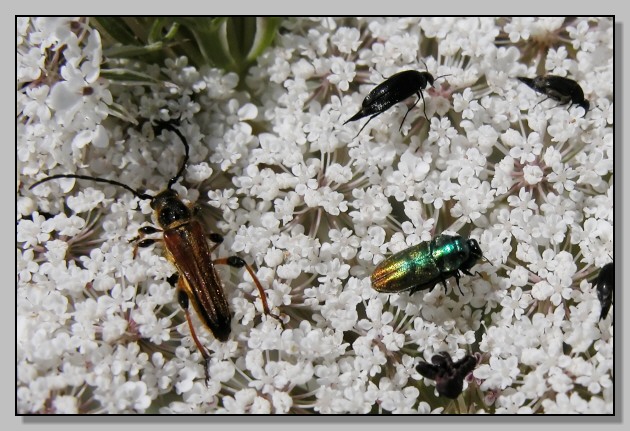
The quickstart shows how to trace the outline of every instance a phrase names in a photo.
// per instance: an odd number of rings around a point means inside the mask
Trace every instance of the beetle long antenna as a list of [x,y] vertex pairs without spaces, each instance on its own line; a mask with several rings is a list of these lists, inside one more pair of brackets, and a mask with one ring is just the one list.
[[188,162],[189,158],[189,145],[186,139],[180,131],[174,127],[169,123],[163,122],[165,123],[160,123],[157,127],[160,129],[165,129],[173,132],[179,137],[183,144],[185,148],[185,156],[180,168],[174,177],[169,180],[167,187],[169,189],[176,183],[179,178],[181,178]]
[[154,197],[148,194],[139,192],[125,184],[119,182],[114,180],[110,180],[101,178],[75,174],[57,174],[43,179],[36,182],[29,187],[30,190],[37,186],[48,181],[61,178],[71,178],[82,179],[105,183],[118,186],[123,188],[133,193],[134,195],[143,200],[150,200]]
[[[447,74],[439,76],[434,79],[435,80],[445,77],[450,76],[452,76],[452,74]],[[424,65],[426,70],[428,71],[428,67],[426,63],[421,58],[421,60]]]

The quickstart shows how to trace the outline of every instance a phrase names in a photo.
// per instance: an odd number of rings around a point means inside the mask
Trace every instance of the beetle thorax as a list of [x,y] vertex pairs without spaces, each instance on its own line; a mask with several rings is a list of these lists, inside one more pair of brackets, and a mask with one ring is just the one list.
[[[425,81],[428,82],[429,85],[433,86],[434,82],[434,77],[428,72],[421,72]],[[426,83],[425,83],[423,88],[426,88]]]
[[415,88],[415,92],[421,89],[425,89],[428,83],[433,86],[434,79],[432,75],[426,71],[424,72],[412,71],[414,72],[412,76],[414,83],[413,88]]

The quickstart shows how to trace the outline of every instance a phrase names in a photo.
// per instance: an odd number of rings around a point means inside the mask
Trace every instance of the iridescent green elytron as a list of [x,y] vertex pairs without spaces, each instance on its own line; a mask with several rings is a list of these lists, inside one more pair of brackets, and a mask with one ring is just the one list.
[[371,275],[372,287],[379,292],[388,293],[394,293],[409,290],[413,293],[419,290],[430,289],[440,282],[446,287],[446,278],[455,277],[459,288],[460,271],[468,275],[473,275],[468,271],[483,257],[478,242],[474,239],[466,239],[458,235],[439,235],[430,241],[418,244],[391,256],[379,264]]

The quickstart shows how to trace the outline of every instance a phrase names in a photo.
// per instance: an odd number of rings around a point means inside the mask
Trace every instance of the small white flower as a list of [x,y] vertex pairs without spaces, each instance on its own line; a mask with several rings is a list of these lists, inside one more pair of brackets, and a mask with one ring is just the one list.
[[120,411],[127,411],[132,409],[142,414],[151,404],[151,398],[146,394],[147,390],[147,385],[143,382],[136,382],[128,381],[117,388],[114,395],[116,399],[116,408]]
[[523,168],[524,179],[526,183],[533,186],[539,183],[543,179],[544,175],[542,169],[538,166],[528,165]]
[[360,32],[356,28],[340,27],[331,37],[331,43],[337,47],[341,53],[349,54],[357,50],[361,43],[360,36]]
[[332,84],[337,86],[341,91],[347,91],[349,87],[349,82],[353,81],[355,74],[355,64],[350,62],[346,62],[339,58],[333,58],[330,66],[331,74],[327,76],[327,80]]
[[505,25],[504,29],[508,33],[510,41],[514,43],[518,42],[520,39],[527,40],[529,39],[531,26],[535,21],[535,19],[530,17],[514,17]]
[[490,359],[488,365],[481,365],[472,373],[475,377],[484,380],[480,387],[481,390],[485,390],[493,388],[500,389],[504,389],[509,386],[518,375],[519,375],[518,362],[517,358],[512,356],[504,360],[493,356]]

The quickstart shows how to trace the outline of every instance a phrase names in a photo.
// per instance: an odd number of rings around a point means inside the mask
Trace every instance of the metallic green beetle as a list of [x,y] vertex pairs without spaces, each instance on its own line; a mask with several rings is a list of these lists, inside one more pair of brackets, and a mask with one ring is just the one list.
[[474,275],[468,271],[483,257],[478,242],[474,239],[466,239],[461,236],[439,235],[430,241],[421,243],[399,252],[391,256],[379,264],[371,275],[372,287],[379,292],[388,293],[394,293],[409,290],[413,293],[420,290],[431,289],[440,282],[446,287],[446,278],[455,277],[459,289],[460,271],[468,275]]

